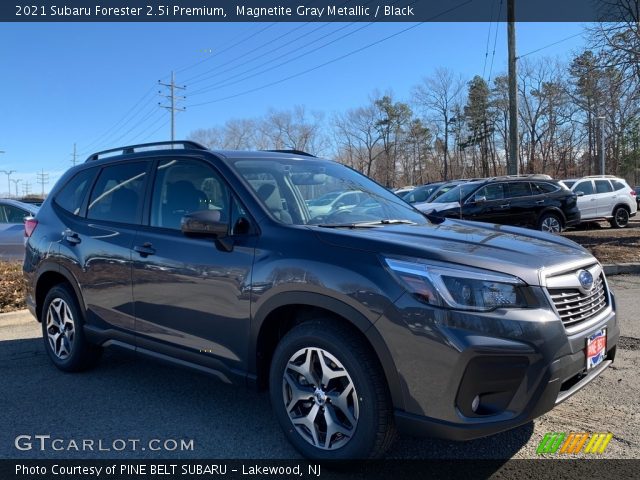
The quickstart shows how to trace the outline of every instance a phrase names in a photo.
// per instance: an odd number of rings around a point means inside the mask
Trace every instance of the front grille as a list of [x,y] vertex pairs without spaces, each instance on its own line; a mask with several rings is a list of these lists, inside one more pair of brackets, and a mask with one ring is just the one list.
[[594,285],[589,293],[584,293],[576,288],[550,288],[549,293],[556,308],[565,327],[573,327],[596,316],[607,307],[607,298],[605,282],[602,273],[595,280]]

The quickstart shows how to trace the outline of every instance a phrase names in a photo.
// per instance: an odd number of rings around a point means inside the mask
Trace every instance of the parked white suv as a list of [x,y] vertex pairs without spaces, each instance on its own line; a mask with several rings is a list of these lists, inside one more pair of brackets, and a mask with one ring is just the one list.
[[561,182],[578,195],[577,204],[581,214],[581,222],[600,220],[607,220],[615,228],[622,228],[628,226],[629,218],[635,216],[637,212],[636,193],[627,183],[624,179],[608,175],[606,176],[590,176],[579,179],[569,179]]

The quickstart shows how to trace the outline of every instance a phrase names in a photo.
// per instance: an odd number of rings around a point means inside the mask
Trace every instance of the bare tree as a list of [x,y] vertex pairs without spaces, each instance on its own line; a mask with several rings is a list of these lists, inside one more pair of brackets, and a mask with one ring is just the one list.
[[414,102],[425,109],[425,114],[441,126],[440,130],[443,132],[442,146],[443,156],[443,165],[444,169],[443,174],[444,180],[448,179],[449,173],[449,132],[452,115],[451,110],[453,106],[463,90],[465,84],[460,75],[456,75],[450,70],[443,68],[437,68],[432,76],[423,78],[422,83],[414,87],[413,92]]

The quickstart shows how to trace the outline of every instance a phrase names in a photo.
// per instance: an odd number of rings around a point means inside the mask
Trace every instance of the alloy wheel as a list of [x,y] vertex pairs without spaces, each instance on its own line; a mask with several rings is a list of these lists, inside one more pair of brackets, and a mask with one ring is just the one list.
[[559,221],[556,217],[552,216],[547,216],[542,220],[541,225],[541,231],[552,233],[559,233],[561,230],[561,225]]
[[302,438],[315,447],[325,450],[332,450],[342,447],[348,443],[355,433],[359,415],[359,402],[355,386],[347,370],[335,356],[323,349],[310,347],[299,350],[291,356],[284,371],[282,387],[283,401],[290,420]]
[[46,329],[50,348],[56,357],[62,360],[67,359],[71,354],[75,336],[75,323],[70,309],[67,303],[61,298],[55,298],[50,302],[46,319]]
[[628,224],[629,218],[629,213],[623,208],[618,208],[615,213],[615,222],[618,227],[624,227]]

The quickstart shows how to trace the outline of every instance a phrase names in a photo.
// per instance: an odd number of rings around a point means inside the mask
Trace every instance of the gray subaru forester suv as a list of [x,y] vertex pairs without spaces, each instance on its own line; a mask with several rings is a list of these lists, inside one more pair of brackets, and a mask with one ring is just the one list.
[[[560,236],[512,227],[449,219],[430,219],[370,179],[342,165],[298,152],[263,152],[211,151],[187,141],[125,147],[91,155],[85,163],[72,168],[59,180],[34,219],[27,219],[24,271],[28,285],[28,307],[42,326],[44,346],[53,364],[67,372],[94,367],[104,347],[114,345],[205,372],[223,381],[269,388],[273,410],[288,439],[302,454],[315,459],[365,458],[383,455],[397,430],[463,440],[492,434],[530,422],[590,383],[614,361],[619,334],[614,300],[600,263],[583,248]],[[313,206],[337,197],[358,199],[333,202],[332,207],[313,214]]]

